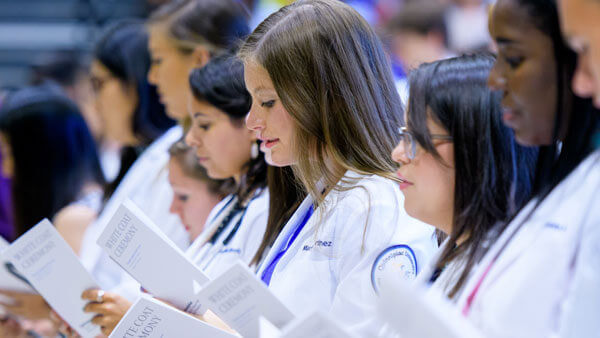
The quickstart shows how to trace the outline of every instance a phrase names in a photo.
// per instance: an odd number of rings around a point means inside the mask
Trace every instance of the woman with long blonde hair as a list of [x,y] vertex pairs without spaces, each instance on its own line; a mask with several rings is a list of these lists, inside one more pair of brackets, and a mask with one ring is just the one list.
[[295,1],[264,20],[242,45],[239,55],[244,60],[246,85],[253,101],[246,125],[256,132],[268,163],[281,167],[291,166],[296,178],[295,184],[308,195],[297,208],[275,240],[258,270],[259,276],[280,299],[296,314],[318,309],[329,313],[353,331],[365,336],[373,336],[378,329],[371,320],[373,301],[382,282],[397,278],[412,279],[436,246],[432,236],[432,229],[411,218],[400,207],[403,198],[393,175],[396,166],[389,156],[399,137],[397,130],[402,124],[403,111],[381,43],[366,21],[352,8],[338,1],[328,0]]

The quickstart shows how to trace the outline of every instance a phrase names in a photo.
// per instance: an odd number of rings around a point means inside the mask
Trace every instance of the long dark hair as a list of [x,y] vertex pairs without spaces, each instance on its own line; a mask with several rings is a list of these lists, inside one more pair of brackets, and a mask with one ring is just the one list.
[[[192,91],[196,99],[207,102],[227,114],[233,124],[243,128],[245,118],[250,108],[251,98],[245,87],[243,65],[241,61],[231,54],[224,54],[212,59],[204,67],[193,70],[189,78]],[[253,259],[252,264],[259,262],[265,251],[273,242],[301,200],[299,194],[291,193],[292,189],[286,189],[291,184],[295,187],[294,176],[290,167],[280,168],[268,166],[264,159],[264,155],[261,151],[258,157],[247,164],[247,170],[240,183],[237,193],[241,200],[257,189],[267,186],[270,194],[269,209],[269,214],[266,231],[262,242]]]
[[126,84],[133,85],[137,92],[138,98],[138,103],[133,115],[133,132],[141,144],[136,147],[125,147],[121,153],[121,167],[116,179],[107,186],[105,199],[110,196],[144,148],[158,138],[168,129],[176,123],[166,115],[155,87],[147,82],[147,76],[150,65],[150,57],[147,45],[147,33],[141,21],[128,20],[115,23],[108,27],[96,45],[94,56],[96,60],[106,67],[114,77]]
[[[194,69],[189,76],[189,83],[195,98],[200,101],[204,101],[217,108],[228,116],[232,124],[245,130],[244,119],[251,107],[251,98],[245,87],[242,63],[230,54],[224,54],[212,59],[208,64],[201,68]],[[247,164],[246,172],[242,177],[236,194],[243,200],[256,189],[266,186],[267,168],[263,153],[259,152],[258,156]]]
[[[455,185],[452,230],[449,236],[451,245],[446,246],[436,266],[439,270],[457,258],[466,258],[466,263],[456,284],[452,286],[448,296],[453,298],[461,288],[473,267],[485,252],[482,244],[490,235],[492,231],[502,231],[508,221],[530,197],[537,152],[535,148],[526,148],[517,144],[512,131],[503,124],[501,116],[500,93],[491,91],[487,86],[487,79],[495,59],[490,55],[471,55],[424,64],[410,74],[410,90],[407,126],[424,150],[443,162],[433,143],[427,127],[428,116],[449,132],[454,144]],[[466,240],[456,247],[452,245],[460,238],[466,236]]]
[[91,183],[104,184],[104,179],[100,166],[95,144],[86,124],[77,107],[57,89],[45,85],[38,87],[29,87],[16,92],[8,96],[0,112],[0,130],[7,139],[14,159],[14,175],[12,179],[12,197],[16,232],[18,237],[44,218],[52,218],[59,210],[80,198],[84,185]]
[[[561,34],[558,10],[555,0],[538,1],[534,0],[518,0],[519,4],[527,10],[532,22],[540,32],[547,35],[552,41],[554,48],[552,52],[555,58],[557,67],[557,105],[554,129],[553,144],[540,147],[539,156],[535,176],[534,195],[538,200],[538,204],[595,149],[592,140],[600,125],[600,112],[594,107],[591,99],[580,98],[574,94],[571,85],[577,64],[577,55],[565,43]],[[559,132],[566,118],[567,130],[560,146],[559,144]]]

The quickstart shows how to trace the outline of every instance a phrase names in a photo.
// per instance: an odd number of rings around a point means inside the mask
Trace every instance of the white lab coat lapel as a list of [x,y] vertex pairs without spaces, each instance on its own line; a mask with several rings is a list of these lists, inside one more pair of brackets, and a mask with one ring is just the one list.
[[312,196],[308,195],[299,206],[282,230],[273,244],[266,257],[262,262],[259,271],[259,277],[262,277],[263,272],[266,267],[286,244],[292,233],[296,228],[299,222],[301,222],[309,208],[313,205],[313,201]]

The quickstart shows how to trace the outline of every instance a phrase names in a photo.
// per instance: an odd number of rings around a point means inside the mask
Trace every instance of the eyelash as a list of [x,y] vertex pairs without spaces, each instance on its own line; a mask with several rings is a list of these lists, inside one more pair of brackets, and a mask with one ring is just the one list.
[[186,202],[187,201],[189,197],[186,195],[178,195],[178,199],[183,202]]
[[261,105],[261,107],[272,108],[274,106],[275,102],[275,100],[270,100],[268,101],[263,102],[259,105]]
[[198,127],[203,130],[206,131],[210,128],[210,124],[199,124]]
[[151,64],[155,65],[159,65],[162,61],[161,59],[152,59],[151,62]]
[[508,57],[506,58],[505,59],[507,63],[508,63],[511,68],[516,68],[523,62],[524,58],[522,57]]

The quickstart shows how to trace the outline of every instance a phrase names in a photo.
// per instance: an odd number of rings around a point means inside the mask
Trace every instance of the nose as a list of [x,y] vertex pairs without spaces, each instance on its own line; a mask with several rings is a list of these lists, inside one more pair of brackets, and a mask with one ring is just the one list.
[[596,85],[593,77],[591,73],[590,62],[588,53],[585,52],[578,55],[577,67],[572,81],[572,86],[573,90],[578,96],[586,98],[593,96],[596,90]]
[[251,130],[255,131],[259,131],[264,129],[264,117],[263,117],[261,112],[260,111],[261,109],[257,107],[254,103],[252,103],[251,108],[248,114],[247,114],[245,122],[246,122],[246,127]]
[[393,150],[391,154],[392,158],[392,160],[401,165],[405,165],[411,162],[406,152],[405,143],[401,140]]
[[185,138],[184,140],[187,145],[191,147],[198,147],[200,146],[200,142],[199,141],[193,134],[194,126],[192,126],[185,136]]
[[172,201],[169,211],[170,213],[179,215],[179,212],[181,208],[181,202],[176,195],[174,195]]
[[157,85],[157,78],[156,69],[156,65],[152,64],[151,65],[147,74],[147,80],[150,84]]
[[505,91],[506,87],[506,80],[504,76],[502,76],[502,74],[499,68],[498,61],[496,61],[493,66],[490,72],[488,79],[488,87],[493,90]]

